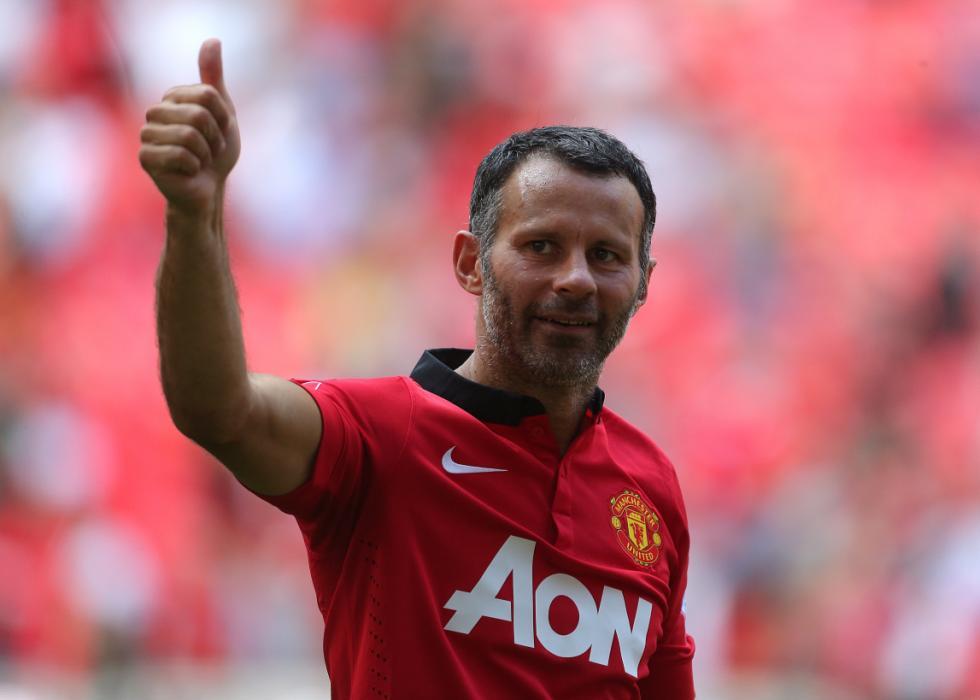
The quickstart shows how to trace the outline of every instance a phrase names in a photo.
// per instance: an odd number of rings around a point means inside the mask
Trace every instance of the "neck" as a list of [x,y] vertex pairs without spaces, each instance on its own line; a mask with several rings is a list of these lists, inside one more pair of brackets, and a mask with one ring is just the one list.
[[465,362],[456,369],[461,376],[485,386],[533,397],[541,402],[548,417],[551,430],[561,453],[565,452],[577,433],[596,387],[595,377],[578,383],[555,385],[542,384],[524,376],[520,373],[501,366],[494,354],[482,351],[479,345]]

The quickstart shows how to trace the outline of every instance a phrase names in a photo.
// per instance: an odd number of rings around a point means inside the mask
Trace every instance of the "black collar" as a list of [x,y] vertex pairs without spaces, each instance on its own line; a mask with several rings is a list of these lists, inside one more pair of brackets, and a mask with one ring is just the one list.
[[[452,349],[433,349],[424,351],[410,377],[424,389],[442,397],[458,406],[483,422],[510,425],[518,425],[524,418],[545,413],[544,405],[535,398],[483,385],[465,378],[454,371],[471,355],[472,350]],[[589,409],[593,416],[599,413],[604,401],[604,393],[597,387],[590,402]]]

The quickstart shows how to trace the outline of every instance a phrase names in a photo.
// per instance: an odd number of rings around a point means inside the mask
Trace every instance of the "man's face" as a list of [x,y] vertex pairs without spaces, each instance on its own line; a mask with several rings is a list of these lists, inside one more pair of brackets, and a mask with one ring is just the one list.
[[483,268],[482,321],[488,345],[500,367],[517,373],[523,381],[557,386],[596,381],[607,356],[621,340],[634,310],[642,303],[639,248],[645,209],[632,183],[624,177],[597,177],[581,173],[549,157],[533,156],[517,168],[502,188],[502,205],[496,234]]

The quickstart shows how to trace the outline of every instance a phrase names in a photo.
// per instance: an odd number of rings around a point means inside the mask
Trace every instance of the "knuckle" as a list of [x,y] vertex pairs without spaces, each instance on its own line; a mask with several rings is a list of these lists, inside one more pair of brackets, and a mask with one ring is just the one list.
[[198,158],[193,153],[186,149],[180,149],[178,162],[183,169],[198,169],[200,164]]
[[210,140],[215,137],[216,129],[214,125],[214,121],[208,114],[201,119],[200,127],[198,125],[198,130],[205,140]]
[[219,120],[225,112],[224,102],[219,92],[212,86],[206,85],[207,90],[202,95],[202,100],[201,104],[205,106],[215,121]]
[[195,134],[199,132],[197,130],[194,126],[183,124],[176,126],[178,139],[184,142],[188,142],[194,139]]
[[210,127],[210,114],[205,108],[199,105],[194,105],[191,118],[191,124],[203,133]]
[[183,85],[176,85],[178,86],[173,86],[165,92],[161,102],[180,102],[187,92],[187,86]]
[[166,157],[169,165],[179,165],[184,159],[186,151],[182,147],[176,146],[167,149]]
[[208,149],[207,143],[203,136],[198,130],[188,127],[188,130],[184,136],[183,143],[189,148],[198,154],[206,153]]
[[206,156],[210,157],[212,149],[207,139],[202,135],[198,133],[195,137],[195,145],[198,152]]
[[219,99],[219,94],[215,87],[209,84],[201,84],[201,92],[202,98],[212,103]]

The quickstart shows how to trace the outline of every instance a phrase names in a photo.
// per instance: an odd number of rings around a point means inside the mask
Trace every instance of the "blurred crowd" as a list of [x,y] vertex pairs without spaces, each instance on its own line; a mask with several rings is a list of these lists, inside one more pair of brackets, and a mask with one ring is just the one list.
[[699,646],[694,673],[705,698],[876,698],[900,700],[977,700],[980,686],[980,9],[974,0],[688,0],[677,4],[636,0],[0,0],[0,696],[56,678],[81,679],[106,697],[127,696],[100,682],[110,670],[176,664],[227,669],[280,660],[319,666],[320,622],[296,525],[240,487],[170,424],[157,379],[153,281],[163,238],[163,203],[136,159],[143,113],[172,84],[197,82],[196,49],[208,35],[223,38],[226,78],[243,130],[243,156],[229,183],[227,223],[252,369],[304,378],[408,373],[423,347],[471,344],[474,302],[453,283],[451,233],[466,226],[470,182],[481,155],[512,131],[550,123],[596,125],[620,137],[645,160],[659,198],[651,295],[603,376],[608,404],[652,435],[675,461],[687,500],[693,540],[687,620]]

